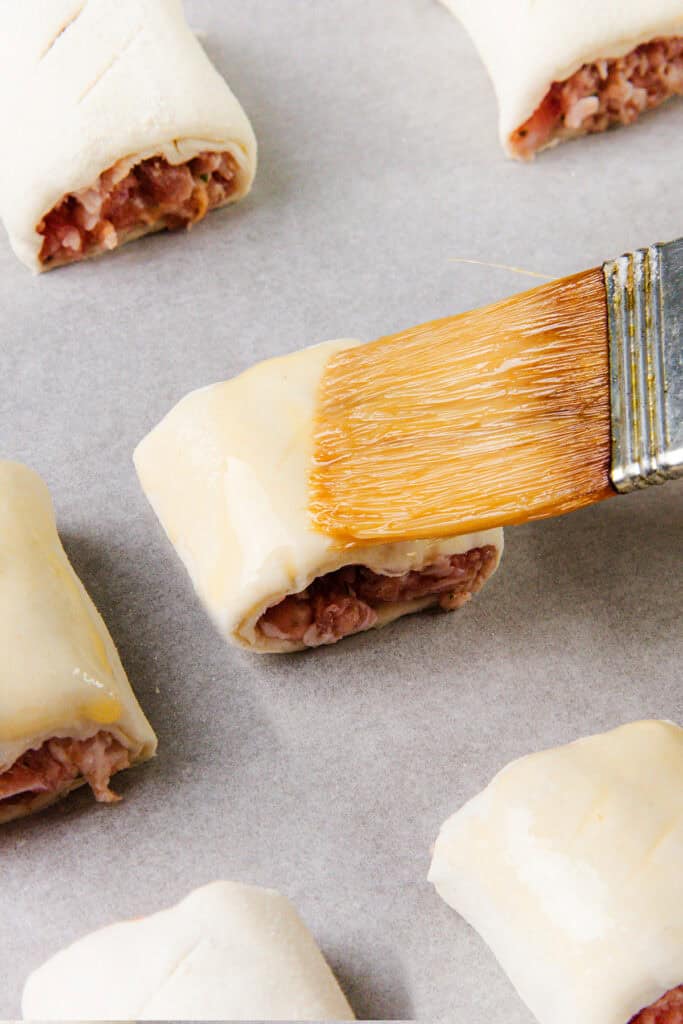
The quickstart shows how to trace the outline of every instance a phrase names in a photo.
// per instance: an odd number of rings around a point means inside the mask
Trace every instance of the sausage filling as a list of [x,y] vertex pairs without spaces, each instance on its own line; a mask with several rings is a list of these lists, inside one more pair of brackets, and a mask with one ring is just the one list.
[[318,578],[305,591],[288,596],[265,612],[258,621],[257,629],[268,638],[302,643],[309,648],[334,643],[347,636],[369,629],[377,623],[379,607],[422,599],[445,610],[452,610],[466,603],[484,584],[495,568],[497,561],[497,548],[489,545],[460,554],[439,557],[435,562],[418,571],[411,571],[398,575],[381,575],[361,565],[347,566]]
[[542,103],[529,120],[511,135],[510,142],[515,156],[526,160],[553,142],[585,134],[600,132],[612,126],[632,123],[645,111],[655,108],[672,96],[683,95],[683,37],[660,39],[641,45],[624,57],[614,60],[602,60],[584,66],[564,82],[554,82]]
[[129,162],[123,160],[102,174],[93,187],[65,196],[36,228],[44,238],[39,260],[45,266],[55,266],[76,261],[115,248],[129,239],[154,231],[189,226],[199,221],[210,211],[226,203],[237,189],[239,169],[231,154],[205,152],[185,164],[171,165],[162,157],[150,158],[131,168]]
[[683,1024],[683,986],[679,986],[668,993],[660,1000],[652,1006],[640,1012],[637,1016],[633,1018],[630,1024]]
[[89,784],[95,797],[99,802],[111,803],[120,799],[109,787],[110,779],[117,772],[130,766],[130,753],[120,742],[109,733],[102,731],[87,740],[78,740],[63,738],[47,740],[41,747],[25,752],[10,768],[0,775],[0,808],[8,804],[24,804],[29,808],[33,798],[46,794],[58,794],[69,789],[75,780],[82,778]]

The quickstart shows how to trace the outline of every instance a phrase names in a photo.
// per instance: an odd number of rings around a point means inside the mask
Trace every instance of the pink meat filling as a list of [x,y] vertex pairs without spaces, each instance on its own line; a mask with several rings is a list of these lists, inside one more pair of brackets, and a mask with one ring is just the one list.
[[525,159],[557,140],[603,131],[612,126],[632,123],[644,112],[658,106],[670,97],[683,94],[683,37],[675,37],[668,39],[658,39],[640,46],[622,58],[585,65],[564,82],[554,82],[543,101],[531,118],[511,135],[510,142],[515,156]]
[[68,789],[77,778],[85,779],[99,802],[110,803],[120,799],[109,788],[110,779],[117,772],[130,767],[130,755],[128,750],[109,733],[101,731],[94,736],[84,741],[62,738],[49,740],[37,749],[27,751],[6,771],[0,775],[0,807],[5,803],[26,801],[43,794],[57,794]]
[[182,165],[171,165],[162,157],[150,158],[131,168],[126,162],[121,162],[101,175],[94,187],[65,196],[36,228],[44,238],[39,260],[45,266],[68,263],[115,248],[130,238],[155,230],[180,228],[198,222],[211,210],[224,204],[236,190],[238,182],[238,166],[230,154],[206,152]]
[[637,1016],[633,1018],[630,1024],[683,1024],[683,986],[679,986],[668,993],[660,1000],[652,1006],[640,1012]]
[[378,622],[378,608],[394,604],[426,599],[445,610],[452,610],[466,603],[485,583],[497,565],[497,549],[489,545],[451,556],[444,555],[420,571],[410,571],[400,575],[381,575],[361,565],[347,566],[318,578],[303,592],[289,596],[270,608],[261,616],[257,627],[264,636],[273,639],[296,642],[311,647],[334,643],[345,637],[371,628]]

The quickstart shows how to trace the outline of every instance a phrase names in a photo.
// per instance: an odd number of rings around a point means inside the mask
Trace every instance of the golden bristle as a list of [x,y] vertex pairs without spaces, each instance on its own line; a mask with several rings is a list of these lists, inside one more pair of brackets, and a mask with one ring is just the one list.
[[343,540],[374,541],[441,537],[558,515],[610,497],[610,414],[607,310],[603,274],[598,268],[539,288],[487,308],[438,321],[337,354],[327,367],[320,387],[311,488],[311,513],[318,528]]

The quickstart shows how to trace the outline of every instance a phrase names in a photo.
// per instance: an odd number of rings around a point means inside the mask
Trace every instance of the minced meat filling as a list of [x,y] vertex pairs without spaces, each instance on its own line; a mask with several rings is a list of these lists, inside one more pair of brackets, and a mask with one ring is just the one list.
[[171,165],[162,157],[150,158],[131,168],[127,162],[121,162],[102,174],[94,186],[66,196],[39,224],[37,230],[44,238],[40,254],[41,263],[45,265],[72,262],[116,247],[128,237],[161,228],[172,229],[190,225],[200,220],[211,210],[225,203],[237,188],[238,167],[231,154],[206,152],[182,165]]
[[479,591],[494,569],[497,561],[497,549],[488,545],[462,554],[440,556],[436,561],[420,570],[397,575],[381,575],[361,565],[347,566],[318,578],[305,591],[288,597],[262,614],[257,627],[267,638],[297,642],[312,647],[333,643],[347,636],[371,628],[378,620],[377,607],[395,603],[426,599],[446,610],[458,608]]
[[527,158],[553,141],[590,133],[600,132],[612,126],[632,123],[645,111],[655,108],[670,97],[683,94],[683,37],[675,37],[668,39],[658,39],[640,46],[621,59],[599,61],[584,66],[564,82],[554,82],[542,103],[529,120],[512,134],[510,142],[516,157]]
[[130,767],[130,753],[118,740],[109,733],[102,731],[87,740],[60,738],[48,740],[38,748],[26,752],[6,771],[0,775],[0,805],[11,802],[21,802],[42,794],[57,794],[65,790],[78,778],[85,778],[99,802],[111,803],[120,799],[109,788],[110,779],[117,772]]
[[668,993],[660,1000],[652,1006],[642,1011],[633,1018],[630,1024],[683,1024],[683,986],[679,986]]

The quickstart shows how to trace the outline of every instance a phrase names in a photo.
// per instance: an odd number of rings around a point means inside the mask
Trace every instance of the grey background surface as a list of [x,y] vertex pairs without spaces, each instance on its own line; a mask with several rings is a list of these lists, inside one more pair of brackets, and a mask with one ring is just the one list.
[[557,521],[508,531],[504,565],[478,600],[455,616],[422,616],[306,656],[260,659],[228,649],[214,633],[137,485],[131,462],[132,447],[191,388],[230,377],[259,359],[339,335],[367,338],[503,297],[535,283],[514,273],[454,262],[457,257],[502,262],[555,276],[573,272],[636,246],[683,233],[678,180],[683,144],[683,103],[674,104],[627,130],[558,148],[528,167],[506,162],[497,144],[495,100],[478,58],[456,21],[433,0],[192,0],[189,17],[250,115],[260,141],[260,172],[251,198],[184,235],[150,238],[104,260],[35,279],[0,245],[0,455],[26,461],[44,475],[52,490],[67,551],[111,629],[140,700],[160,735],[159,759],[117,782],[126,802],[113,809],[99,808],[82,792],[59,809],[4,829],[0,838],[0,1017],[16,1016],[25,975],[65,943],[112,920],[152,912],[218,876],[279,887],[294,899],[334,966],[359,1017],[530,1024],[530,1018],[484,945],[426,884],[429,852],[441,822],[512,757],[638,718],[659,715],[683,721],[680,690],[682,586],[683,490],[679,485],[615,502]]

